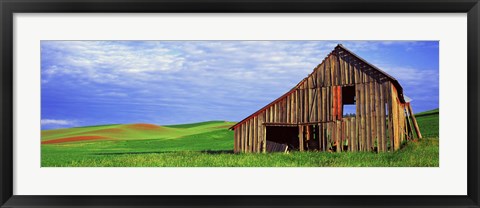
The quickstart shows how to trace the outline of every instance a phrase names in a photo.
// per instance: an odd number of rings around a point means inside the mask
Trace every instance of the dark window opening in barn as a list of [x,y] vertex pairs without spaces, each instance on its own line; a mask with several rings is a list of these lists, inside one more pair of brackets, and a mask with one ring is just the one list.
[[299,130],[297,126],[266,126],[266,136],[267,144],[266,144],[268,152],[272,152],[285,151],[285,147],[289,146],[288,147],[288,151],[297,150],[299,149],[299,140],[298,138]]
[[355,86],[346,86],[342,87],[342,102],[343,106],[341,107],[343,108],[342,113],[343,111],[343,117],[355,117],[356,111],[356,103],[355,90]]

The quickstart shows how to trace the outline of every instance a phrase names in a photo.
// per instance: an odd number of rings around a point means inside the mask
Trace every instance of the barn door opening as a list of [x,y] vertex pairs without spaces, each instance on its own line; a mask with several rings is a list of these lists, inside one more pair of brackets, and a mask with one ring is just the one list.
[[299,146],[299,142],[298,135],[299,131],[297,126],[292,127],[286,126],[266,126],[266,139],[267,141],[266,146],[267,152],[274,152],[285,151],[285,147],[287,151],[298,150]]

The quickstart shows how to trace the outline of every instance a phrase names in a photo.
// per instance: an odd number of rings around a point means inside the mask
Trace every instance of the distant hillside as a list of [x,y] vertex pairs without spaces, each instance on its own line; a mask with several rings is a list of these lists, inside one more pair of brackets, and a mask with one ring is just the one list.
[[165,127],[180,128],[190,128],[194,127],[203,126],[209,125],[216,126],[219,124],[228,125],[234,125],[236,122],[217,121],[216,121],[208,121],[204,122],[192,123],[187,124],[183,124],[169,125],[165,125]]
[[420,128],[421,133],[424,138],[429,137],[439,137],[439,109],[435,109],[415,114],[415,115]]
[[226,129],[235,123],[233,122],[217,121],[208,121],[199,123],[187,124],[164,126],[160,126],[152,124],[118,124],[94,126],[48,130],[44,130],[41,132],[42,138],[42,144],[52,144],[77,142],[99,140],[133,140],[156,139],[172,139],[215,131],[221,129]]
[[435,109],[427,111],[421,112],[414,115],[416,116],[422,116],[435,114],[439,114],[439,108]]

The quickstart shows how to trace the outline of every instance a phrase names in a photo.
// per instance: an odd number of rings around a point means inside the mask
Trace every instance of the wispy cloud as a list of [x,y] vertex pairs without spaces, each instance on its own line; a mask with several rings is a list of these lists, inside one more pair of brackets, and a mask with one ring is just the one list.
[[68,120],[51,119],[41,119],[41,125],[53,125],[64,126],[68,126],[75,125],[76,122]]

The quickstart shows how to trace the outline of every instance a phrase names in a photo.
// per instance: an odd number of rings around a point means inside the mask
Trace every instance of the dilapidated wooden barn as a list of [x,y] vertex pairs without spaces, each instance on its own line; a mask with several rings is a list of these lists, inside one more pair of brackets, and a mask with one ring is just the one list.
[[[320,151],[375,151],[382,152],[398,150],[406,141],[416,138],[421,138],[421,134],[410,104],[410,100],[403,94],[403,90],[399,82],[393,77],[369,63],[339,44],[310,74],[285,94],[236,124],[229,129],[234,130],[234,152],[301,151],[309,150]],[[352,112],[344,115],[345,108],[350,108]]]

